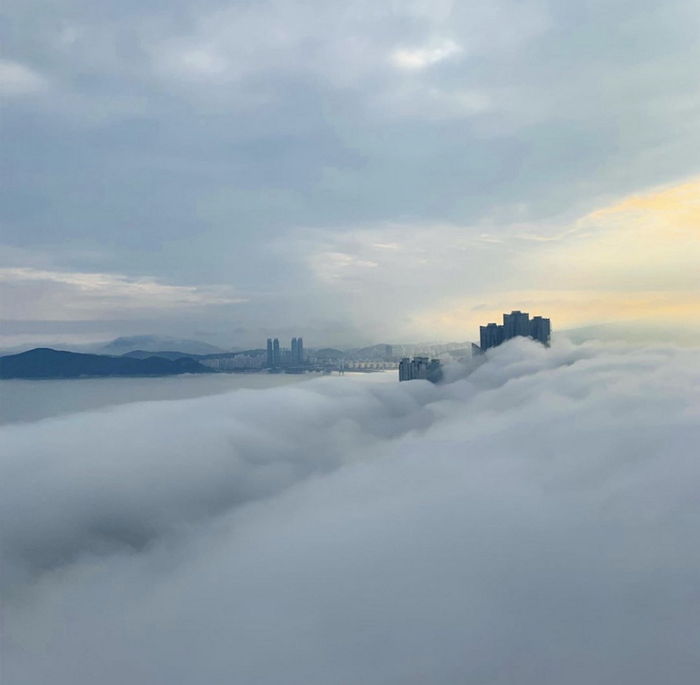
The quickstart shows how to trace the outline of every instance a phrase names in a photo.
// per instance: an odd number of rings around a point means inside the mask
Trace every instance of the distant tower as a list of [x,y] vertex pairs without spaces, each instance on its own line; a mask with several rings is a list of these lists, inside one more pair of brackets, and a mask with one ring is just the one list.
[[499,346],[504,340],[504,326],[494,323],[490,323],[485,326],[480,326],[480,345],[482,352],[489,348]]
[[551,326],[550,319],[540,316],[534,316],[531,321],[528,313],[516,310],[508,314],[503,314],[503,326],[492,323],[480,327],[480,351],[482,352],[492,347],[498,346],[505,341],[519,336],[533,338],[548,347],[551,333]]
[[409,357],[405,357],[400,360],[399,366],[399,381],[407,381],[412,379],[411,366],[411,361]]
[[281,359],[280,354],[279,338],[274,338],[273,343],[273,362],[272,367],[279,367]]
[[304,363],[304,357],[303,338],[299,337],[297,340],[297,360],[300,365]]
[[399,381],[405,381],[423,379],[435,383],[439,382],[442,377],[442,367],[439,359],[431,359],[427,357],[414,357],[413,360],[407,357],[401,359],[399,366]]
[[271,338],[267,338],[267,356],[266,363],[268,368],[272,368],[274,366],[273,347],[273,342]]
[[518,309],[508,314],[503,314],[503,324],[504,340],[507,340],[517,336],[523,336],[528,337],[530,334],[530,329],[529,314],[525,312],[520,312]]
[[290,357],[291,357],[290,361],[293,366],[298,363],[298,341],[296,337],[291,339],[291,353]]
[[530,323],[530,335],[533,339],[537,340],[545,345],[549,344],[551,329],[550,319],[539,316],[534,316]]
[[481,350],[485,350],[492,346],[490,340],[489,327],[496,324],[489,324],[480,326],[480,346]]

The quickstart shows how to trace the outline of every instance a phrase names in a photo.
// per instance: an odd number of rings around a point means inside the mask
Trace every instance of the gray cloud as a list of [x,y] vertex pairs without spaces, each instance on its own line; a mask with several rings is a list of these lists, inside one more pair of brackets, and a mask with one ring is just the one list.
[[214,282],[264,300],[294,278],[300,295],[270,308],[270,316],[303,319],[311,301],[321,317],[337,310],[339,302],[316,299],[318,288],[303,264],[283,258],[289,236],[303,229],[320,227],[337,234],[387,221],[417,225],[451,222],[470,234],[486,219],[498,230],[516,221],[547,222],[559,214],[580,214],[610,198],[698,172],[698,99],[693,64],[698,63],[698,14],[693,2],[548,3],[544,2],[336,3],[239,2],[101,3],[67,0],[61,3],[7,2],[3,41],[15,83],[33,84],[31,95],[8,100],[4,114],[3,240],[11,247],[54,254],[54,270],[120,273],[133,278],[150,277],[185,287]]
[[5,674],[11,683],[219,683],[513,683],[692,683],[698,670],[696,597],[700,558],[694,541],[700,515],[697,505],[698,377],[697,350],[556,342],[549,351],[523,339],[497,348],[473,374],[445,386],[326,379],[275,389],[172,402],[145,403],[3,428],[2,529],[6,623]]

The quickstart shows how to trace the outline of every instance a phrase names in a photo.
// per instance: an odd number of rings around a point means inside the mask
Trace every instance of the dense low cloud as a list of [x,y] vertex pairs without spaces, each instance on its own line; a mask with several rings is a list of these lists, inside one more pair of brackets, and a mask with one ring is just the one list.
[[697,598],[700,555],[695,540],[700,519],[697,446],[700,435],[700,368],[697,350],[571,344],[560,340],[549,351],[527,341],[514,341],[492,351],[471,374],[443,386],[330,378],[288,387],[169,402],[144,403],[4,428],[1,492],[6,624],[5,676],[8,683],[253,683],[487,683],[554,684],[694,682],[699,667]]

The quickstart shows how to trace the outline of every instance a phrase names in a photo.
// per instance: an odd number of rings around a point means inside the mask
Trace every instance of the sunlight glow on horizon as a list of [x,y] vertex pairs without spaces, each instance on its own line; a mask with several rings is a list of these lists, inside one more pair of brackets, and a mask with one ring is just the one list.
[[440,311],[425,311],[414,321],[418,327],[433,328],[453,337],[466,329],[478,331],[478,325],[492,321],[500,321],[501,313],[515,309],[552,317],[554,329],[581,327],[612,322],[672,325],[688,329],[700,328],[700,198],[700,178],[694,178],[673,186],[632,195],[585,215],[561,239],[539,243],[528,257],[528,264],[525,268],[527,289],[508,289],[467,299],[459,298]]

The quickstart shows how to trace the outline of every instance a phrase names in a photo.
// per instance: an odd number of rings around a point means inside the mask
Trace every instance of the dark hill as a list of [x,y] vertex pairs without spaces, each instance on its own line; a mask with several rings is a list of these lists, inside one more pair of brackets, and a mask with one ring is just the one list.
[[346,357],[346,353],[340,350],[335,349],[331,348],[324,348],[320,349],[310,351],[310,355],[322,359],[341,359]]
[[192,354],[175,351],[158,351],[134,350],[121,355],[122,357],[144,359],[151,357],[159,357],[167,359],[174,360],[185,358],[189,358],[197,360],[202,359],[222,359],[233,358],[239,355],[246,355],[253,356],[266,353],[264,349],[254,349],[252,350],[242,350],[234,352],[224,352],[209,354]]
[[200,356],[176,351],[158,351],[134,350],[120,356],[125,358],[146,359],[153,357],[155,357],[167,359],[173,361],[180,359],[187,358],[194,359]]
[[182,351],[190,355],[211,354],[223,352],[221,348],[196,340],[172,338],[167,336],[145,335],[121,337],[114,340],[97,351],[101,354],[114,355],[121,355],[134,350],[145,350],[154,352],[158,350],[173,350]]
[[47,348],[38,348],[19,354],[0,357],[0,378],[22,378],[26,379],[41,378],[75,378],[84,376],[161,376],[188,373],[212,373],[212,370],[189,358],[170,360],[158,357],[151,357],[143,359],[76,353],[55,350]]
[[233,358],[240,355],[254,356],[265,353],[265,349],[252,349],[248,350],[240,350],[233,352],[197,355],[196,358],[203,359],[218,359]]

